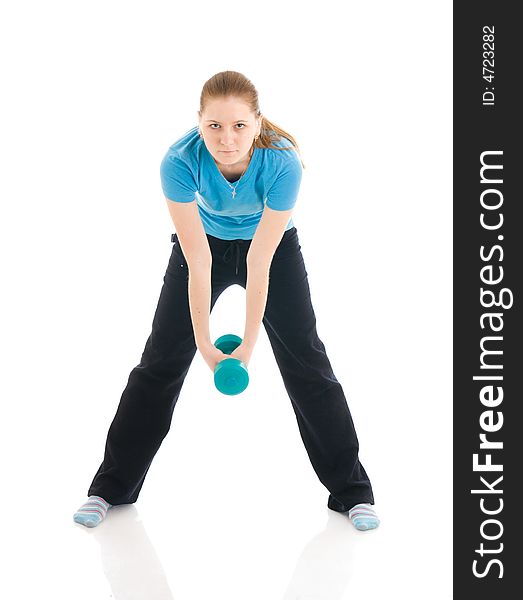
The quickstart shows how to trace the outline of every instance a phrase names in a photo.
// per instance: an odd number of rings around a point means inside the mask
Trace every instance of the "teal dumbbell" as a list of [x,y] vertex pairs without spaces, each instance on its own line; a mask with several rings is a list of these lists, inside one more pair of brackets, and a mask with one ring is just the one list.
[[[235,395],[244,391],[248,385],[249,381],[249,377],[246,365],[238,359],[232,357],[223,360],[216,365],[214,372],[214,382],[217,389],[224,394],[229,395]],[[217,339],[214,345],[225,354],[230,354],[243,342],[241,337],[231,334],[226,334]]]

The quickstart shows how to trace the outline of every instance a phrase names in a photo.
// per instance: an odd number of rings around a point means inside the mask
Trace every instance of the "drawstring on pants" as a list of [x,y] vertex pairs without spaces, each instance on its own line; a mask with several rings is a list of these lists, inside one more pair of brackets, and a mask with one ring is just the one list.
[[[236,253],[236,257],[235,274],[238,275],[241,250],[241,246],[245,240],[239,239],[234,240],[230,240],[226,250],[223,255],[223,259],[225,263],[229,263],[235,253]],[[177,238],[177,234],[171,234],[171,241],[172,243],[176,242]]]
[[238,275],[240,255],[240,246],[244,241],[240,239],[238,240],[231,240],[225,252],[222,257],[225,263],[229,263],[232,258],[234,251],[236,252],[236,261],[235,274]]

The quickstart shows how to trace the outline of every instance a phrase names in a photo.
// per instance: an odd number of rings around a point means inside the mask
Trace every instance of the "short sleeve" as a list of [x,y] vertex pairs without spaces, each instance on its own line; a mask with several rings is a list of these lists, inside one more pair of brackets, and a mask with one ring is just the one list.
[[292,150],[277,151],[293,154],[284,163],[281,171],[278,175],[267,193],[266,205],[271,209],[283,211],[293,208],[297,200],[299,190],[302,176],[302,166],[296,151]]
[[175,155],[167,153],[161,162],[160,171],[161,183],[164,195],[167,199],[178,202],[190,202],[194,200],[197,187],[192,173],[186,162],[179,157]]

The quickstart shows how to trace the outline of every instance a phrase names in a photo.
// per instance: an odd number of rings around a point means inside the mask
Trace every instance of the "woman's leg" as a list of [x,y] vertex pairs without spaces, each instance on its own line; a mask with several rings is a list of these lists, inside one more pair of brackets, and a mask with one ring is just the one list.
[[271,265],[268,298],[263,322],[295,413],[300,433],[311,462],[320,480],[330,492],[328,506],[334,510],[347,511],[357,503],[374,503],[370,481],[358,457],[359,446],[355,429],[342,387],[333,372],[323,344],[316,331],[316,319],[311,301],[308,280],[296,229],[294,228],[286,232],[276,251]]
[[[112,505],[131,503],[136,501],[151,463],[170,427],[174,408],[196,350],[188,299],[188,267],[178,242],[175,240],[152,325],[152,331],[147,341],[139,364],[132,369],[107,436],[104,458],[88,490],[88,496],[100,496]],[[213,272],[211,310],[219,296],[227,286],[226,282],[217,280]]]

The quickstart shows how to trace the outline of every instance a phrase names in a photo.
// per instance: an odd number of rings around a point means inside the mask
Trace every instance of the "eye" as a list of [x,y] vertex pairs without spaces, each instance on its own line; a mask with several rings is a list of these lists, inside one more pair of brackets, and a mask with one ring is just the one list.
[[[212,129],[215,129],[221,126],[217,123],[212,123],[208,126]],[[245,128],[246,125],[243,123],[237,123],[237,126],[242,126],[240,127],[241,129]],[[215,125],[218,127],[213,127]]]

